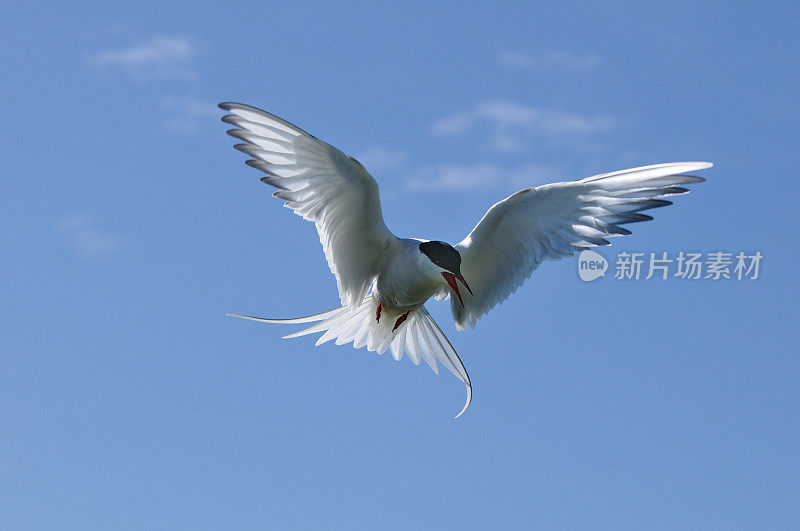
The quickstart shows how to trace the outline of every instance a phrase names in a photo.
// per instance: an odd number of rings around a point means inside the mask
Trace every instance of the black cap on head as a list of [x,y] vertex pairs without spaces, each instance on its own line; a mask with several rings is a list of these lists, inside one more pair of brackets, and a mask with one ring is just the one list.
[[460,273],[461,257],[459,252],[450,245],[445,242],[439,241],[429,241],[420,243],[419,247],[420,251],[426,255],[433,263],[442,268],[455,274]]

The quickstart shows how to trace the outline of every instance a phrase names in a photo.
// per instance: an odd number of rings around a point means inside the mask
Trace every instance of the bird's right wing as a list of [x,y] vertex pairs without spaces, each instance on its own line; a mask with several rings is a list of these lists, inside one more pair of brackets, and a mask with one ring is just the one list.
[[472,289],[473,295],[462,293],[463,306],[451,298],[451,308],[457,328],[464,329],[511,295],[545,259],[553,260],[573,255],[574,251],[610,243],[604,238],[631,233],[619,225],[653,219],[640,211],[672,204],[663,197],[689,192],[682,185],[703,181],[702,178],[680,174],[712,167],[708,162],[683,162],[654,165],[604,174],[573,181],[549,184],[520,191],[491,207],[470,234],[455,247],[462,255],[461,271]]
[[396,238],[388,229],[383,220],[377,183],[358,161],[291,124],[271,114],[250,106],[236,103],[221,103],[220,107],[229,112],[222,120],[235,126],[228,134],[245,142],[234,147],[254,158],[245,163],[266,173],[261,181],[279,189],[272,195],[286,201],[285,205],[305,219],[315,223],[330,268],[336,277],[341,301],[344,306],[358,306],[368,291],[384,253]]

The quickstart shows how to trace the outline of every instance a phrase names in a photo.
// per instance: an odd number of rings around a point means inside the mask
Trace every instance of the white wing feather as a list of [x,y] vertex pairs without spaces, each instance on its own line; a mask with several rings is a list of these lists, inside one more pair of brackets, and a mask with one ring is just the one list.
[[359,306],[375,277],[377,267],[385,251],[396,238],[387,228],[383,220],[377,184],[359,162],[335,148],[276,116],[250,106],[234,103],[224,103],[219,106],[229,112],[222,120],[237,127],[227,132],[245,143],[234,146],[254,158],[246,163],[268,174],[262,181],[279,189],[273,195],[286,201],[285,205],[303,218],[315,223],[330,268],[336,277],[341,301],[344,306]]
[[553,260],[573,255],[574,251],[609,243],[605,238],[631,233],[619,225],[653,219],[638,212],[672,204],[660,198],[689,192],[680,185],[704,181],[702,178],[678,174],[709,168],[712,164],[704,162],[684,162],[654,165],[624,170],[573,181],[549,184],[520,191],[492,206],[468,236],[456,246],[462,257],[461,271],[475,294],[462,293],[464,306],[451,298],[451,307],[456,326],[461,330],[474,325],[480,317],[505,300],[522,284],[545,259]]

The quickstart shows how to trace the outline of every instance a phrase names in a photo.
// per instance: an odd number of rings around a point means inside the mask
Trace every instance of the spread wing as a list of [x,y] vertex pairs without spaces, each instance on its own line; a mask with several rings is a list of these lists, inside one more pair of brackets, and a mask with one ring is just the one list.
[[576,250],[609,244],[606,238],[631,233],[619,225],[654,219],[641,211],[672,204],[662,198],[689,192],[682,185],[703,181],[702,178],[679,174],[709,168],[712,164],[704,162],[684,162],[653,165],[604,174],[573,181],[550,184],[522,190],[492,206],[468,236],[456,246],[462,257],[461,271],[475,294],[462,293],[464,307],[451,298],[451,307],[456,325],[461,330],[474,325],[480,317],[505,300],[525,282],[544,259],[554,260],[573,255]]
[[382,214],[377,183],[358,161],[282,119],[253,107],[236,103],[221,103],[219,107],[229,112],[221,120],[236,126],[227,133],[245,142],[234,147],[254,158],[245,162],[267,174],[261,181],[279,189],[272,195],[284,200],[286,206],[305,219],[315,223],[330,268],[336,277],[341,303],[346,306],[357,306],[364,298],[376,273],[376,268],[384,252],[395,238],[385,225]]

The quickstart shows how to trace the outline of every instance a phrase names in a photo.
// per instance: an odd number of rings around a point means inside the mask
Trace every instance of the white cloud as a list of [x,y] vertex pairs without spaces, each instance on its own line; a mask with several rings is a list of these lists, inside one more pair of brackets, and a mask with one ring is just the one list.
[[458,136],[477,129],[485,133],[492,148],[497,151],[506,153],[524,151],[531,142],[531,136],[539,136],[549,141],[572,147],[579,147],[576,138],[585,142],[587,138],[613,128],[618,122],[608,114],[583,115],[562,109],[538,107],[502,99],[497,99],[481,103],[471,110],[457,113],[439,120],[432,125],[431,132],[438,136]]
[[552,108],[545,108],[516,103],[508,100],[494,100],[478,105],[474,111],[475,117],[488,121],[496,130],[507,131],[517,129],[523,129],[541,133],[550,136],[570,134],[592,134],[609,129],[614,125],[614,121],[609,115],[597,114],[593,116],[584,116],[568,111]]
[[448,117],[436,121],[433,125],[431,131],[434,135],[441,136],[451,136],[461,134],[473,127],[474,123],[474,117],[469,113],[458,113]]
[[477,163],[473,164],[440,164],[420,169],[406,182],[406,187],[409,191],[418,192],[450,191],[463,192],[480,191],[489,188],[508,188],[509,190],[540,185],[561,180],[562,171],[557,168],[543,164],[529,163],[518,166],[508,167],[491,163]]
[[456,191],[467,191],[494,186],[500,181],[503,171],[501,167],[493,164],[481,163],[470,165],[441,164],[434,166],[420,169],[407,183],[407,189],[414,191],[439,191],[443,190]]
[[498,54],[497,60],[499,65],[506,68],[521,70],[558,70],[573,73],[586,72],[595,69],[603,64],[603,59],[594,53],[587,53],[581,54],[564,50],[547,50],[536,54],[527,54],[514,51],[505,51]]
[[373,146],[362,151],[356,154],[355,158],[370,172],[385,171],[396,169],[402,165],[408,158],[405,152],[384,147],[377,146]]
[[521,139],[512,135],[498,133],[491,136],[490,141],[494,150],[503,153],[512,153],[525,151],[527,147],[526,143]]
[[110,254],[118,248],[122,240],[117,236],[106,231],[101,230],[95,227],[91,219],[85,216],[76,215],[64,218],[58,221],[55,226],[56,232],[62,236],[68,245],[84,257],[93,257]]
[[219,120],[220,112],[216,104],[187,96],[173,96],[163,97],[159,105],[165,117],[163,124],[167,130],[183,133],[192,133],[202,129],[205,124],[215,123]]
[[119,70],[138,81],[154,79],[176,79],[191,80],[197,76],[193,66],[195,54],[195,50],[192,44],[188,39],[177,37],[162,37],[153,38],[140,44],[122,48],[104,50],[87,57],[88,65],[103,72]]
[[542,114],[542,110],[537,107],[524,104],[520,104],[509,100],[498,99],[485,102],[478,105],[472,113],[475,117],[487,120],[493,124],[496,128],[509,129],[516,126],[521,127],[529,127],[535,124],[538,117]]

